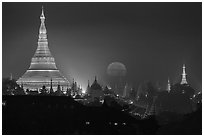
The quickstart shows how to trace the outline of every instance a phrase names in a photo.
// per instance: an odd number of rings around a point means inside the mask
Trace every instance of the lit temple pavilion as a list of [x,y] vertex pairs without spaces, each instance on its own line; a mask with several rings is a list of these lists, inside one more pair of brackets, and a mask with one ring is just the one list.
[[23,88],[26,89],[34,90],[42,88],[42,86],[46,86],[47,89],[50,89],[50,82],[52,78],[52,87],[54,91],[56,90],[58,85],[60,85],[64,87],[66,87],[69,85],[69,81],[63,76],[57,68],[55,62],[54,58],[51,53],[48,47],[47,32],[45,25],[45,18],[43,9],[42,7],[42,12],[40,17],[41,21],[39,32],[38,46],[36,51],[32,59],[31,58],[31,63],[29,68],[22,77],[21,77],[17,80],[17,84],[19,85],[23,85]]

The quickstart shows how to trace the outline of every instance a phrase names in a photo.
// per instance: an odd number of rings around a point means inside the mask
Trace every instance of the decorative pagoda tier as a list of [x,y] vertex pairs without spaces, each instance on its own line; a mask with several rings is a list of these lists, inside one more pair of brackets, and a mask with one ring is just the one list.
[[58,85],[60,85],[63,87],[67,88],[68,85],[69,87],[69,83],[68,81],[60,72],[57,68],[55,62],[54,58],[51,53],[48,47],[47,33],[45,25],[45,18],[43,10],[43,7],[42,9],[42,13],[40,17],[41,21],[39,32],[38,46],[36,51],[32,59],[31,58],[31,63],[29,68],[22,77],[21,77],[17,80],[17,84],[22,85],[24,89],[37,90],[38,90],[44,86],[49,90],[51,85],[50,84],[51,78],[52,80],[52,87],[55,92],[56,90]]

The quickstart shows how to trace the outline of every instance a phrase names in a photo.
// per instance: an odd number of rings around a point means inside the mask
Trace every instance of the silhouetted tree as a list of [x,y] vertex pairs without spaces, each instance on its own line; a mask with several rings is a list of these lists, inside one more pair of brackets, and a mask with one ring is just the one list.
[[176,84],[172,86],[170,93],[166,92],[168,91],[163,91],[159,93],[158,94],[158,98],[156,103],[158,107],[159,107],[161,111],[169,111],[184,114],[189,113],[193,111],[193,102],[190,98],[190,95],[191,97],[193,92],[194,94],[194,90],[190,87],[186,85],[184,85]]
[[20,88],[18,84],[17,84],[15,79],[10,80],[9,78],[3,78],[2,83],[2,94],[4,95],[8,95],[15,94],[13,93],[17,90],[19,90],[19,88]]
[[148,105],[152,105],[153,101],[153,97],[157,95],[157,89],[153,84],[152,82],[147,82],[147,101]]
[[45,86],[44,84],[42,88],[40,91],[41,92],[40,95],[48,95],[47,91],[48,91]]

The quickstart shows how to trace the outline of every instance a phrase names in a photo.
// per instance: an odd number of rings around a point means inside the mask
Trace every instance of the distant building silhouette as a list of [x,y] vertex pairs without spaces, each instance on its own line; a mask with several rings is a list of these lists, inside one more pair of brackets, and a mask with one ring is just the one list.
[[90,95],[92,99],[98,98],[99,99],[104,97],[104,94],[101,86],[97,81],[97,79],[95,75],[95,79],[93,83],[90,88]]

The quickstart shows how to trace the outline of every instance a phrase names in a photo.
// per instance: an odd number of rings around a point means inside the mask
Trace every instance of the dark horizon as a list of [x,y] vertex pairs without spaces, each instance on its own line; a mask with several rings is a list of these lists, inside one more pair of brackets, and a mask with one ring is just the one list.
[[3,77],[9,77],[11,72],[16,79],[22,76],[29,67],[31,59],[34,54],[37,47],[38,34],[40,22],[41,7],[43,4],[46,18],[45,23],[47,29],[49,48],[55,59],[58,69],[62,72],[64,76],[74,78],[85,88],[89,79],[91,84],[96,74],[101,84],[107,84],[107,78],[106,69],[110,63],[118,61],[124,64],[127,69],[127,82],[136,87],[142,82],[149,80],[155,82],[159,82],[163,85],[167,84],[168,76],[173,84],[181,81],[182,65],[186,63],[187,81],[196,89],[202,90],[202,12],[202,3],[136,3],[57,3],[7,3],[3,2],[2,7],[2,68]]

